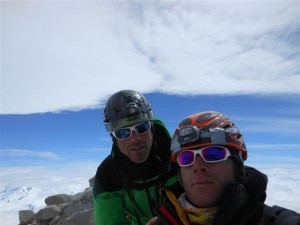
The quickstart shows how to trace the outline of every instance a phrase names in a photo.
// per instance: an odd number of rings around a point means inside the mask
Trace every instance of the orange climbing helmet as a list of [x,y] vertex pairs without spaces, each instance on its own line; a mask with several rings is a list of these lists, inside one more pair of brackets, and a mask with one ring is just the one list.
[[171,157],[173,162],[177,162],[177,155],[180,151],[200,149],[201,148],[212,145],[216,145],[228,147],[237,157],[241,164],[247,159],[247,151],[242,135],[239,130],[235,125],[229,118],[222,114],[218,112],[212,111],[205,111],[207,112],[202,112],[191,115],[181,121],[175,131],[172,139],[171,148],[172,153]]

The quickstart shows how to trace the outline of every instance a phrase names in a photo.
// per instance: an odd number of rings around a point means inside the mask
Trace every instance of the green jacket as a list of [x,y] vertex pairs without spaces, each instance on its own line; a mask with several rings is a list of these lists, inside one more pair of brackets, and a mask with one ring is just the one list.
[[114,143],[112,147],[112,153],[99,165],[95,178],[95,183],[93,189],[95,225],[143,225],[154,216],[151,205],[151,199],[159,200],[160,196],[158,192],[163,187],[181,188],[178,178],[176,165],[170,162],[170,136],[163,123],[159,120],[154,120],[154,139],[149,158],[145,163],[139,164],[131,162],[128,158],[123,155]]

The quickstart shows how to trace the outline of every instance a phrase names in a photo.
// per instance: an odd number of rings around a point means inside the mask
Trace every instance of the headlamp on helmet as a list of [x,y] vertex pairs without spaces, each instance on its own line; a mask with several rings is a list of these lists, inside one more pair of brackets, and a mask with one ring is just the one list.
[[154,119],[151,106],[145,97],[140,93],[136,91],[130,90],[122,90],[112,95],[108,100],[104,109],[104,123],[107,131],[111,132],[122,127],[130,126],[136,123],[139,123],[143,121],[149,121]]
[[186,118],[181,122],[174,133],[171,145],[172,159],[175,163],[178,152],[187,150],[192,149],[199,149],[203,147],[214,145],[225,146],[236,151],[240,157],[242,161],[246,160],[247,156],[247,152],[245,144],[243,140],[242,135],[237,127],[225,116],[217,112],[212,111],[197,113]]

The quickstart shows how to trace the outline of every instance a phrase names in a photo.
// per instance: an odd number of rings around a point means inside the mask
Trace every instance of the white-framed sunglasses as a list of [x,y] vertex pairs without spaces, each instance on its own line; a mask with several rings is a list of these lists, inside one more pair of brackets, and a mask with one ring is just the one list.
[[151,127],[151,125],[150,121],[144,121],[142,122],[137,124],[129,127],[126,127],[115,130],[112,132],[111,132],[114,137],[120,140],[124,140],[130,138],[132,131],[134,131],[138,134],[143,134],[149,131]]

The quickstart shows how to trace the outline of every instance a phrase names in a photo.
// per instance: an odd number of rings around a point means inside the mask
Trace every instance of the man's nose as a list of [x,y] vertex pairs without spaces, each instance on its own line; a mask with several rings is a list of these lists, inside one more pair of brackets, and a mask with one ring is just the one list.
[[132,141],[136,141],[141,139],[141,135],[137,133],[137,132],[133,130],[131,135],[131,139]]
[[201,156],[197,154],[196,159],[195,157],[195,161],[193,165],[193,168],[195,172],[202,171],[207,171],[207,165],[208,163],[203,160]]

